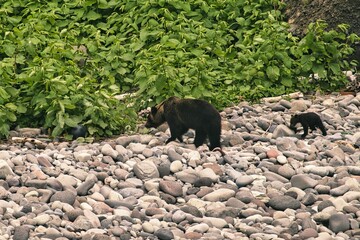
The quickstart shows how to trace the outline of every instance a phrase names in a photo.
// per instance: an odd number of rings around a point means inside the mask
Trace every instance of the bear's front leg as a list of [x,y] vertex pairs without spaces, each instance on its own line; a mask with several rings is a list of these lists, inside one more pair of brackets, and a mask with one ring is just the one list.
[[302,124],[304,133],[300,136],[302,137],[300,138],[305,139],[306,135],[307,137],[308,132],[308,128],[309,128],[308,124]]

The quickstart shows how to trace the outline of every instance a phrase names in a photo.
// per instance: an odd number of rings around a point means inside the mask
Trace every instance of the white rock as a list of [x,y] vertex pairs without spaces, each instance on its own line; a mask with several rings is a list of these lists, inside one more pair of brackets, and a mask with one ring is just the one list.
[[200,171],[199,170],[198,176],[201,177],[206,177],[210,178],[213,182],[217,182],[219,178],[219,176],[215,174],[215,172],[210,168],[206,168],[204,169]]
[[220,201],[225,201],[234,196],[235,196],[235,191],[230,189],[222,188],[223,189],[218,189],[210,193],[206,194],[203,198],[204,200],[213,202]]
[[200,223],[189,227],[186,231],[187,232],[193,232],[204,233],[208,231],[210,227],[205,223]]
[[141,154],[147,146],[145,144],[137,143],[131,143],[129,144],[129,148],[133,153],[137,154]]
[[182,170],[183,166],[182,162],[178,160],[174,161],[170,164],[170,170],[173,174],[174,173],[178,172]]
[[104,144],[101,149],[101,153],[106,156],[110,156],[114,159],[118,156],[118,152],[112,148],[110,144]]
[[280,155],[277,157],[277,161],[281,164],[286,164],[287,163],[287,159],[284,155]]

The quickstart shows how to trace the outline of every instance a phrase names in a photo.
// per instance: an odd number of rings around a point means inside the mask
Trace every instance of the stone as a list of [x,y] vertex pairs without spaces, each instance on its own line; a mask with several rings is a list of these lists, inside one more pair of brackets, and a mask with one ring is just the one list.
[[294,135],[294,132],[289,128],[285,125],[281,124],[277,126],[273,132],[272,138],[275,139],[283,137],[291,136]]
[[13,240],[28,240],[30,235],[30,228],[27,226],[18,226],[16,227],[15,228],[14,234],[13,236]]
[[318,182],[307,175],[305,174],[299,174],[293,176],[290,181],[291,182],[291,186],[299,188],[303,190],[309,188],[314,188],[318,183]]
[[111,158],[116,159],[118,155],[118,153],[115,149],[114,150],[110,144],[104,144],[101,148],[101,152],[103,155],[113,157]]
[[130,143],[128,146],[131,151],[135,154],[140,154],[145,150],[147,146],[145,144],[137,143]]
[[172,181],[161,180],[159,183],[160,190],[164,191],[164,192],[169,194],[175,197],[179,197],[183,195],[182,184],[178,182]]
[[212,192],[205,195],[204,198],[205,201],[217,202],[218,201],[226,201],[230,198],[235,196],[235,192],[234,190],[222,188],[223,189],[218,189]]
[[[13,176],[15,175],[14,173],[8,164],[5,160],[0,160],[0,179],[5,179],[9,176]],[[6,158],[7,157],[2,157],[2,159]]]
[[175,160],[171,162],[170,166],[170,170],[173,174],[174,173],[181,171],[183,169],[183,165],[181,161],[179,160]]
[[154,235],[160,240],[170,240],[174,239],[174,235],[173,234],[169,229],[164,229],[162,228],[155,231]]
[[318,237],[318,233],[315,229],[311,228],[308,228],[304,229],[301,233],[300,231],[299,237],[300,235],[301,239],[307,239],[316,238]]
[[150,160],[146,160],[144,161],[143,161],[134,165],[134,169],[133,170],[135,174],[139,179],[143,179],[156,178],[160,177],[160,175],[156,165]]
[[246,176],[241,176],[236,179],[236,184],[240,189],[240,187],[244,187],[251,184],[255,179],[251,176],[245,175]]
[[293,209],[295,210],[300,208],[301,206],[301,202],[289,196],[283,195],[285,196],[280,195],[271,198],[268,203],[269,206],[276,210],[284,211],[285,210],[289,208],[289,209]]
[[208,186],[209,187],[213,185],[213,180],[211,178],[205,177],[200,177],[193,183],[194,187]]
[[172,162],[176,161],[180,161],[180,163],[183,158],[182,155],[181,155],[174,150],[175,149],[171,148],[168,151],[168,156],[170,161]]
[[72,191],[66,190],[65,191],[57,192],[54,193],[50,199],[50,202],[60,201],[61,202],[69,204],[69,205],[73,205],[75,201],[76,197],[76,193],[75,195]]
[[329,221],[329,229],[335,233],[344,232],[350,229],[350,224],[348,216],[344,215],[346,214],[338,213],[340,214],[334,214],[330,216]]

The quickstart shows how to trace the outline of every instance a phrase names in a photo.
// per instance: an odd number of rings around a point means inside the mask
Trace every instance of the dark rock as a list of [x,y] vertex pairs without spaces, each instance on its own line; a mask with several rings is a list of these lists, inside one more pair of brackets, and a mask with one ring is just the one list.
[[276,210],[284,211],[285,210],[288,208],[293,209],[299,209],[301,206],[301,202],[289,196],[279,196],[272,197],[268,203],[269,206]]
[[160,198],[163,199],[166,203],[170,204],[174,204],[176,203],[176,199],[175,197],[171,195],[166,193],[160,192]]
[[196,217],[202,218],[203,216],[203,215],[200,210],[199,211],[196,207],[189,205],[187,205],[182,207],[179,209],[186,213],[190,214]]
[[317,228],[317,226],[315,222],[310,218],[306,218],[304,219],[303,219],[301,223],[302,229],[304,229],[311,228],[316,230]]
[[311,193],[307,193],[307,195],[306,193],[302,200],[302,203],[306,206],[308,206],[314,204],[317,200],[317,196],[315,194]]
[[71,210],[67,212],[66,211],[66,215],[70,222],[71,220],[71,222],[75,221],[76,218],[81,215],[84,215],[83,210],[79,209],[73,209],[75,210]]
[[17,226],[19,227],[15,227],[14,235],[13,236],[13,240],[28,240],[30,235],[30,228],[26,226]]
[[290,181],[291,181],[291,186],[299,188],[303,190],[307,188],[314,188],[318,183],[319,182],[315,180],[308,176],[309,175],[303,174],[299,174],[294,176],[293,176]]
[[89,189],[91,189],[95,184],[97,180],[95,176],[94,178],[90,178],[86,179],[86,181],[82,183],[82,184],[78,186],[76,190],[78,195],[80,196],[84,196],[88,194]]
[[170,164],[168,163],[161,163],[161,164],[157,166],[158,171],[161,179],[162,178],[165,176],[169,176],[170,174]]
[[75,195],[72,191],[66,190],[64,191],[54,193],[50,199],[50,202],[58,201],[70,204],[71,205],[73,205],[75,201],[76,197],[76,193]]
[[201,177],[194,182],[194,187],[208,186],[209,187],[213,184],[213,180],[212,182],[211,178],[205,177]]
[[42,180],[32,179],[34,180],[29,180],[25,182],[25,186],[29,187],[33,187],[39,189],[46,189],[47,187],[47,182],[43,180]]
[[205,213],[206,216],[209,217],[221,218],[223,219],[226,217],[236,218],[239,217],[240,213],[240,209],[231,207],[227,207],[223,208],[219,208],[210,210]]
[[172,230],[166,229],[159,229],[155,232],[155,236],[159,238],[159,240],[170,240],[174,239],[174,236],[172,232],[170,231]]
[[349,218],[347,215],[339,213],[339,214],[332,214],[329,220],[329,229],[335,233],[344,232],[350,229],[350,225]]
[[318,212],[320,212],[324,209],[331,206],[334,206],[332,202],[328,200],[327,200],[320,202],[318,206]]

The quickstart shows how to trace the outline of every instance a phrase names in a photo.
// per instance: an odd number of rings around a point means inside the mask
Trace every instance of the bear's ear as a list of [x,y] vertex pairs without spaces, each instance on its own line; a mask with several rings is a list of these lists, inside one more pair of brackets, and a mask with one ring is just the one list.
[[154,116],[157,112],[157,108],[155,107],[151,107],[151,112]]

